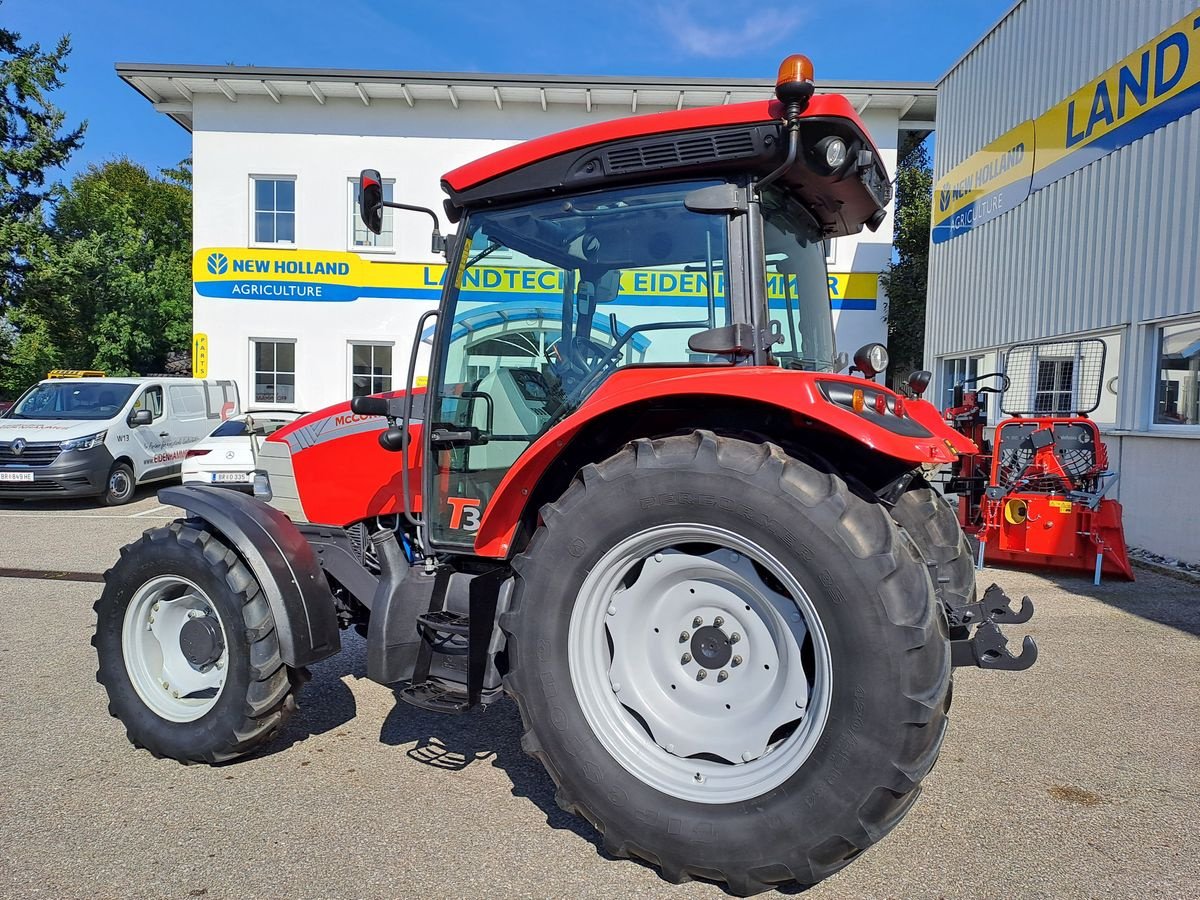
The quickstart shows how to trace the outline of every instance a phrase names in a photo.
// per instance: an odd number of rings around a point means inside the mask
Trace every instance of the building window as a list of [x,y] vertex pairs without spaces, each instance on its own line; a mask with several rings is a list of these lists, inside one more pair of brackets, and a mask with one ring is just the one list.
[[295,244],[295,178],[287,176],[251,177],[252,187],[252,224],[254,244]]
[[1158,332],[1158,372],[1154,423],[1160,424],[1200,426],[1200,321],[1162,327]]
[[295,341],[261,340],[252,341],[254,398],[256,403],[295,403]]
[[1037,359],[1036,384],[1034,398],[1034,413],[1040,415],[1070,415],[1073,409],[1075,365],[1075,358]]
[[[367,229],[361,218],[358,194],[358,179],[349,180],[350,236],[350,249],[366,249],[370,248],[389,249],[394,247],[393,224],[393,210],[385,207],[383,211],[381,234],[376,235]],[[385,180],[383,184],[383,200],[390,202],[394,199],[394,180]]]
[[[954,388],[968,378],[973,378],[978,375],[979,357],[945,358],[942,363],[942,377],[941,382],[943,394],[942,406],[943,410],[953,406],[953,396]],[[980,395],[980,406],[986,408],[985,395]]]
[[351,393],[353,397],[382,393],[392,390],[392,345],[387,345],[351,343]]
[[837,245],[833,239],[825,239],[823,242],[826,261],[827,265],[832,265],[836,263]]

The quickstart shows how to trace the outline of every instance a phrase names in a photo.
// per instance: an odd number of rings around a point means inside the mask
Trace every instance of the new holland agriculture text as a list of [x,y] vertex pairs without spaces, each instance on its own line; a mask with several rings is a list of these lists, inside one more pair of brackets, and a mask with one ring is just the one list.
[[[344,302],[370,298],[436,301],[440,296],[446,265],[371,261],[351,252],[295,251],[237,248],[205,248],[194,253],[193,276],[196,293],[207,298]],[[623,271],[620,290],[614,305],[653,306],[699,306],[707,303],[708,285],[705,273],[654,269]],[[562,270],[515,266],[476,266],[464,273],[463,293],[486,295],[490,301],[533,294],[562,295]],[[828,276],[830,300],[834,310],[875,310],[877,302],[878,275],[874,273],[835,273]],[[768,275],[768,290],[771,297],[782,301],[785,295],[784,275]],[[717,273],[713,292],[720,297],[724,293],[723,274]],[[797,276],[789,276],[794,297]]]
[[1197,9],[1035,119],[1024,121],[964,161],[939,180],[934,191],[932,240],[938,244],[962,235],[1021,204],[1030,194],[1200,108],[1200,9]]

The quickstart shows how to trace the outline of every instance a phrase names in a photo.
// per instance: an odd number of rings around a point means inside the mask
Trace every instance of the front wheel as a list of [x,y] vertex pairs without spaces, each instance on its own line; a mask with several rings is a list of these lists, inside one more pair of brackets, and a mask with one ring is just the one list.
[[130,742],[158,756],[185,762],[222,762],[250,753],[268,740],[295,707],[294,695],[301,682],[300,672],[289,669],[280,658],[278,638],[265,595],[244,563],[218,536],[206,530],[177,522],[145,533],[139,541],[122,549],[118,563],[105,574],[105,589],[94,607],[98,620],[93,644],[98,656],[97,680],[107,689],[110,713],[124,723]]
[[127,463],[117,462],[111,468],[105,483],[105,488],[102,499],[105,506],[117,506],[126,504],[132,500],[136,487],[136,480],[133,470]]
[[500,623],[509,636],[508,688],[518,702],[526,728],[524,746],[542,761],[558,786],[558,803],[597,825],[611,854],[650,860],[673,882],[699,876],[725,882],[734,893],[749,894],[792,880],[808,886],[834,873],[897,824],[916,799],[919,783],[934,763],[944,734],[949,675],[949,650],[927,569],[915,547],[880,506],[856,497],[839,478],[819,472],[774,447],[698,432],[685,436],[639,442],[583,473],[560,499],[542,510],[543,524],[515,565],[519,578],[511,608]]

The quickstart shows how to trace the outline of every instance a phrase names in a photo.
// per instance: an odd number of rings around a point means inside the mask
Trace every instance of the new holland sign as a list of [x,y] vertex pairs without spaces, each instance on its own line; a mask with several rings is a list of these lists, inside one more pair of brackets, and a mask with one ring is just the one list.
[[940,179],[934,189],[932,239],[936,244],[958,237],[1020,205],[1031,194],[1174,121],[1200,109],[1200,9],[1195,10],[1036,118],[1023,122],[967,159]]

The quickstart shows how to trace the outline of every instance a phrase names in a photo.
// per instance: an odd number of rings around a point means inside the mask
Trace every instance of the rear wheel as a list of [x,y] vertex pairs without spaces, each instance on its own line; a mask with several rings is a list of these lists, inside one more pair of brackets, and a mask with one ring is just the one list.
[[734,893],[749,894],[786,882],[814,883],[835,872],[896,825],[911,806],[943,740],[949,676],[948,646],[926,567],[913,544],[879,506],[854,496],[839,478],[818,472],[775,447],[701,433],[636,443],[598,466],[589,466],[559,501],[542,508],[543,524],[514,566],[520,576],[511,608],[500,623],[509,636],[508,688],[517,700],[526,728],[524,747],[542,761],[558,786],[558,802],[600,828],[607,851],[656,863],[670,881],[701,877],[726,882]]
[[93,641],[99,660],[97,679],[108,691],[110,713],[124,722],[130,742],[160,757],[170,757],[183,762],[222,762],[251,752],[267,741],[295,707],[294,693],[302,682],[301,674],[282,664],[274,623],[265,597],[247,567],[226,544],[210,532],[178,522],[147,532],[139,542],[123,548],[118,563],[105,574],[105,590],[95,605],[97,628]]
[[[971,547],[954,511],[936,491],[926,486],[913,489],[903,494],[893,508],[892,515],[896,522],[908,532],[933,570],[936,594],[945,607],[962,607],[974,603],[977,597],[974,558]],[[962,635],[955,633],[952,637],[965,636],[965,628]]]

